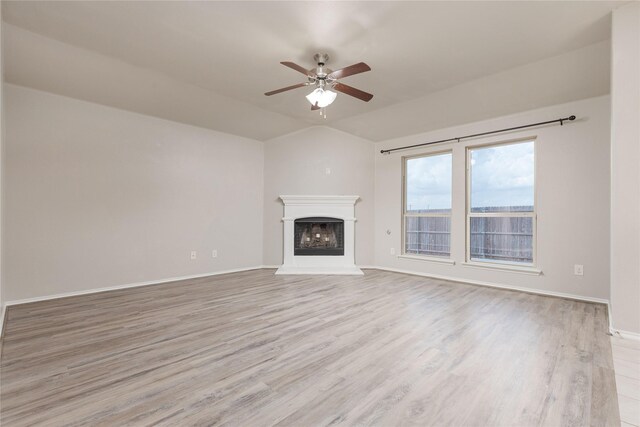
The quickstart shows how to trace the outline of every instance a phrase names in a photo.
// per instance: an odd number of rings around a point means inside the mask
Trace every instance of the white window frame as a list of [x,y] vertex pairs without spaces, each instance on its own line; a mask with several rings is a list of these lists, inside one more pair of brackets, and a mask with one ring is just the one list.
[[[401,220],[402,224],[401,253],[398,257],[413,259],[423,260],[453,264],[451,257],[453,241],[452,236],[453,232],[452,225],[453,197],[453,177],[454,173],[453,152],[452,148],[409,156],[402,157],[402,195]],[[435,213],[407,214],[407,161],[414,159],[435,156],[449,154],[451,157],[451,178],[452,182],[451,189],[451,212],[447,213]],[[448,256],[423,255],[406,252],[406,217],[448,217],[450,226],[450,250]]]
[[[515,140],[488,143],[484,144],[472,145],[466,147],[466,207],[465,211],[466,217],[466,260],[465,264],[471,266],[495,268],[510,270],[512,269],[517,270],[528,271],[535,274],[541,274],[540,270],[536,269],[537,263],[537,144],[537,137],[529,137]],[[534,204],[532,212],[493,212],[487,213],[475,212],[471,212],[471,194],[472,190],[471,183],[471,154],[473,150],[491,147],[513,145],[526,142],[533,142],[534,148],[534,163],[533,167],[534,175],[533,189],[534,195]],[[471,259],[471,219],[476,217],[528,217],[532,218],[532,262],[528,263],[509,261]]]

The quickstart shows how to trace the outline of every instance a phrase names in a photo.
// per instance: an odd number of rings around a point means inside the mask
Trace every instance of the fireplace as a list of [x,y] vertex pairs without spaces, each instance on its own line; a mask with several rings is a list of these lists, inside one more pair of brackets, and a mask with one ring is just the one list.
[[362,275],[363,273],[355,264],[355,204],[359,197],[342,195],[330,196],[308,195],[280,195],[284,205],[283,230],[283,263],[275,274],[321,274]]
[[322,217],[308,217],[294,220],[294,256],[344,256],[344,221],[338,218]]

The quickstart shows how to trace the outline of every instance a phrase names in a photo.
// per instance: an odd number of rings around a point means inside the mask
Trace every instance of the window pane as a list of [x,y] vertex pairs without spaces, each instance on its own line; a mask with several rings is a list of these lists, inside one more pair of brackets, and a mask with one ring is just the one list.
[[534,141],[521,143],[473,149],[470,154],[471,170],[471,212],[532,212],[534,203]]
[[449,213],[451,209],[452,161],[451,153],[446,153],[418,158],[408,159],[406,163],[406,213]]
[[470,222],[470,232],[471,236],[470,247],[472,260],[494,260],[523,263],[533,263],[533,217],[471,217]]
[[405,228],[406,232],[405,239],[405,253],[433,256],[443,256],[448,257],[450,254],[450,217],[406,217],[406,221]]

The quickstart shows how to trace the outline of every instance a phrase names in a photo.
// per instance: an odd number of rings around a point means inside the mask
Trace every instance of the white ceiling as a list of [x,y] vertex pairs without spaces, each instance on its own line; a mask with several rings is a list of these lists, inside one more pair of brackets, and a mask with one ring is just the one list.
[[[624,2],[328,2],[81,2],[24,2],[2,1],[3,20],[16,27],[135,66],[185,85],[201,88],[219,103],[231,99],[246,126],[253,126],[250,132],[215,124],[219,130],[265,139],[312,124],[327,124],[375,140],[381,139],[380,131],[367,133],[367,127],[380,123],[380,111],[403,110],[392,106],[415,104],[417,100],[461,84],[598,43],[610,37],[610,11]],[[304,95],[310,90],[300,89],[269,97],[262,95],[267,91],[304,81],[303,76],[278,63],[287,59],[311,69],[314,52],[328,52],[331,57],[329,68],[338,69],[362,60],[371,66],[372,72],[346,78],[343,82],[376,95],[369,104],[342,94],[327,110],[328,118],[324,120],[310,110]],[[72,82],[46,84],[36,81],[51,77],[25,72],[26,68],[54,66],[18,53],[28,33],[18,32],[8,42],[7,81],[56,91],[98,102],[101,95],[88,93],[88,89],[74,88]],[[125,94],[136,90],[123,81],[110,84]],[[404,135],[425,130],[418,125],[403,127]],[[123,98],[117,106],[128,109],[126,102]]]

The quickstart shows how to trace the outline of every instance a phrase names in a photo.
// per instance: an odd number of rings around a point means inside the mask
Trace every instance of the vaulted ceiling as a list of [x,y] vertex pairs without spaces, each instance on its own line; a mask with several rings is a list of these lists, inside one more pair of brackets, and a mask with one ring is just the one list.
[[[610,11],[622,2],[269,2],[24,2],[2,1],[5,28],[5,78],[9,82],[263,140],[312,125],[323,124],[376,140],[425,131],[441,100],[422,111],[453,88],[484,79],[571,52],[584,52],[568,62],[579,69],[591,63],[596,70],[583,69],[569,97],[594,96],[607,89],[608,51],[606,41],[610,36]],[[304,77],[278,63],[288,59],[311,69],[315,52],[328,52],[333,70],[364,60],[373,71],[346,78],[344,82],[376,95],[369,104],[341,94],[327,110],[326,120],[310,110],[304,95],[311,90],[304,88],[265,98],[263,92],[304,81]],[[535,107],[539,105],[534,93],[522,106]],[[541,74],[532,68],[523,78]]]

